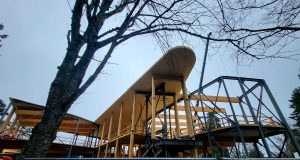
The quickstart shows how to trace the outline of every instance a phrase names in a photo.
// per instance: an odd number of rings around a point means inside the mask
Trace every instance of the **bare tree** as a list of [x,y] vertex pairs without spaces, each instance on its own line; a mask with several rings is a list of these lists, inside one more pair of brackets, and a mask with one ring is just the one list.
[[[300,25],[299,12],[300,14],[300,1],[288,0],[273,0],[263,1],[249,0],[245,1],[235,0],[225,1],[217,0],[211,12],[217,21],[216,25],[219,31],[219,36],[223,38],[233,39],[237,41],[231,41],[230,44],[236,47],[237,56],[243,54],[247,54],[256,59],[273,58],[291,58],[300,54],[288,49],[298,39],[299,35]],[[241,56],[237,58],[242,58]]]
[[[296,18],[291,19],[291,23],[277,23],[275,28],[266,24],[266,28],[250,28],[251,24],[243,17],[247,17],[244,12],[250,13],[257,8],[269,10],[271,13],[270,7],[275,4],[280,4],[286,2],[277,1],[261,4],[255,3],[264,3],[249,0],[246,2],[235,0],[223,2],[219,1],[209,1],[205,2],[196,0],[174,0],[170,1],[152,0],[121,0],[117,1],[109,0],[76,0],[72,9],[71,28],[68,32],[67,40],[68,44],[66,54],[51,85],[43,118],[39,124],[33,128],[28,146],[24,148],[18,158],[21,159],[25,157],[44,157],[56,136],[57,130],[63,118],[73,103],[93,82],[102,71],[112,54],[115,48],[122,43],[133,37],[142,35],[151,34],[156,38],[160,46],[166,48],[171,46],[172,37],[181,37],[182,41],[186,40],[184,35],[207,39],[205,35],[209,32],[213,32],[215,36],[210,37],[211,40],[220,44],[225,44],[234,49],[238,55],[244,55],[256,58],[266,58],[271,56],[255,52],[260,47],[264,47],[265,50],[277,44],[285,38],[293,40],[297,38],[293,34],[299,30],[299,26],[296,20],[299,14],[295,13]],[[100,60],[99,66],[94,70],[93,74],[87,77],[86,72],[92,60],[100,53],[104,58]],[[295,9],[282,4],[282,8],[292,9],[299,12],[299,2],[292,2],[297,5]],[[277,11],[273,11],[274,15],[268,15],[272,18],[276,19]],[[101,53],[95,52],[101,48]],[[244,28],[243,24],[248,25]],[[281,53],[279,48],[278,54]],[[262,14],[266,14],[261,10]]]

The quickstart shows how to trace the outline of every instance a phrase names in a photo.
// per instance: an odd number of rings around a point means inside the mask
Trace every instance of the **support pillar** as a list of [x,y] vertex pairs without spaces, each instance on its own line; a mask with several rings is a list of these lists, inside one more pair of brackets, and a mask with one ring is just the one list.
[[244,150],[246,154],[246,157],[249,157],[247,148],[245,142],[242,132],[240,129],[238,120],[237,119],[233,106],[229,97],[230,97],[229,94],[229,93],[226,86],[224,79],[222,77],[222,81],[225,91],[230,107],[233,115],[234,121],[236,124],[235,128],[236,127],[237,128],[239,135],[240,139],[241,139]]
[[148,108],[150,107],[148,107],[150,95],[147,95],[146,98],[146,103],[145,118],[145,126],[146,140],[146,144],[147,142],[149,137],[148,136]]
[[122,152],[121,150],[122,158],[125,158],[125,145],[122,145],[121,148]]
[[100,158],[101,152],[101,146],[103,143],[104,132],[105,124],[105,120],[102,127],[102,129],[101,138],[99,142],[98,153],[97,154],[97,158]]
[[244,98],[245,96],[246,103],[248,106],[252,117],[255,123],[259,125],[258,128],[259,133],[265,149],[269,158],[271,158],[272,157],[271,152],[267,143],[263,132],[261,127],[261,123],[259,123],[253,109],[250,101],[247,94],[246,93],[246,92],[243,85],[243,81],[239,78],[238,80],[240,88],[241,88]]
[[185,82],[182,78],[181,82],[182,86],[182,90],[183,96],[184,104],[186,115],[187,127],[188,131],[188,135],[192,138],[194,138],[194,131],[193,127],[192,118],[189,102],[186,86]]
[[139,146],[138,149],[139,147],[138,152],[138,156],[139,158],[142,157],[142,148],[140,144]]
[[[192,119],[191,108],[190,110],[189,99],[188,97],[186,85],[184,80],[183,78],[181,79],[182,89],[183,97],[185,109],[186,115],[187,125],[189,138],[190,136],[193,140],[194,138],[194,129]],[[198,149],[192,149],[192,157],[196,158],[198,157],[197,150]]]
[[177,99],[176,95],[173,97],[174,101],[174,106],[175,120],[176,130],[176,134],[177,138],[179,136],[181,136],[180,129],[179,121],[178,114],[179,116],[178,112],[177,103]]
[[13,115],[15,110],[14,108],[13,108],[8,115],[6,119],[2,125],[1,125],[0,129],[0,133],[4,132]]
[[99,136],[100,132],[100,128],[101,127],[97,126],[97,130],[95,138],[94,148],[98,147],[97,146],[97,142],[98,143],[100,135]]
[[117,137],[115,148],[115,152],[114,156],[115,158],[120,157],[120,150],[119,137],[121,134],[121,128],[122,118],[123,108],[123,104],[121,104],[119,119],[118,128],[117,134],[118,138]]
[[165,85],[163,82],[162,86],[163,98],[163,113],[164,117],[163,128],[163,139],[167,139],[168,138],[167,127],[167,121],[166,106],[166,102],[165,89]]
[[[175,118],[176,136],[177,137],[181,136],[180,129],[179,121],[178,114],[179,116],[178,112],[177,103],[177,99],[176,95],[173,96],[174,106],[174,110]],[[182,158],[183,157],[183,153],[182,152],[178,152],[178,158]]]
[[256,158],[261,158],[262,157],[260,153],[259,149],[257,145],[257,142],[253,142],[255,143],[253,144],[256,151],[258,157]]
[[107,142],[105,150],[105,157],[108,158],[109,156],[109,147]]
[[155,123],[155,115],[156,113],[155,106],[156,108],[155,104],[156,106],[155,93],[155,80],[153,75],[152,78],[152,103],[151,101],[152,107],[152,114],[151,129],[151,138],[152,140],[155,139],[155,134],[156,130]]
[[135,125],[135,110],[136,106],[135,108],[136,104],[136,94],[134,94],[133,101],[132,116],[131,129],[130,138],[129,153],[128,152],[129,156],[127,157],[131,158],[133,157],[133,153],[134,141]]
[[106,145],[105,157],[108,158],[110,156],[109,151],[108,144],[110,143],[111,139],[111,135],[112,125],[113,117],[113,113],[112,113],[110,121],[109,129],[108,134],[108,141]]

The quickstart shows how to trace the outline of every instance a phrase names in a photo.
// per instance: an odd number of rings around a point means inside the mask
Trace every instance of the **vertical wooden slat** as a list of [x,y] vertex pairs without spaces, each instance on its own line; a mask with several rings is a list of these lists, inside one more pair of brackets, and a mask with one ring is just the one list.
[[[174,106],[175,120],[176,130],[176,134],[177,138],[179,136],[181,136],[180,129],[179,120],[178,115],[177,102],[177,98],[175,94],[174,96]],[[181,158],[183,157],[183,153],[182,152],[178,152],[178,157]]]
[[133,157],[133,153],[134,139],[135,125],[134,121],[135,123],[135,110],[136,106],[135,108],[136,104],[136,94],[134,94],[133,101],[132,115],[131,130],[130,138],[129,153],[129,158],[132,158]]
[[110,142],[111,138],[112,127],[113,115],[113,113],[111,116],[109,128],[108,135],[108,142]]
[[153,75],[152,77],[152,103],[151,101],[152,107],[152,115],[151,130],[151,139],[155,139],[155,131],[156,133],[155,127],[156,129],[155,124],[155,111],[156,113],[155,108],[156,103],[155,98],[155,80]]
[[138,157],[142,157],[142,146],[140,144],[138,147]]
[[121,104],[120,112],[119,119],[118,129],[117,133],[118,137],[116,141],[115,150],[115,154],[114,156],[115,158],[120,157],[120,148],[119,141],[119,137],[121,134],[121,130],[122,116],[123,108],[123,104]]
[[194,137],[194,133],[193,128],[192,119],[190,107],[189,102],[186,86],[185,82],[182,78],[181,82],[182,86],[183,97],[185,109],[186,115],[187,126],[188,130],[188,134],[190,137]]
[[176,134],[177,138],[179,136],[181,136],[180,129],[179,120],[178,115],[177,102],[177,98],[175,94],[174,99],[174,106],[175,120],[176,130]]
[[122,154],[121,152],[122,155],[122,158],[125,158],[125,145],[121,145],[122,150]]
[[109,156],[109,147],[107,142],[105,150],[105,157],[108,158]]
[[112,127],[113,113],[112,113],[110,121],[109,129],[108,134],[108,142],[106,145],[106,148],[105,157],[108,158],[110,154],[109,153],[108,143],[109,143],[111,140],[111,135]]
[[97,154],[97,158],[99,158],[101,153],[101,148],[100,148],[103,143],[104,132],[105,126],[105,120],[102,127],[102,129],[101,138],[99,142],[98,153]]
[[[190,108],[188,96],[187,91],[186,85],[184,79],[182,79],[181,82],[182,86],[182,90],[184,102],[185,110],[186,114],[186,118],[188,131],[188,135],[193,138],[194,138],[194,130],[192,120],[191,110]],[[198,157],[197,150],[198,149],[192,149],[192,157],[194,157],[194,158]]]

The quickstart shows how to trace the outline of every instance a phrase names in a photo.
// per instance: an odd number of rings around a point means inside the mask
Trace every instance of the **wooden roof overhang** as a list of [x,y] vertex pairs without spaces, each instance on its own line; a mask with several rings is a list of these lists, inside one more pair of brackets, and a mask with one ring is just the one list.
[[[10,98],[11,103],[15,110],[16,117],[18,121],[21,126],[33,127],[36,125],[40,122],[42,118],[44,113],[45,107],[40,105],[13,98]],[[70,114],[66,114],[58,130],[58,131],[70,133],[86,136],[92,135],[96,135],[96,133],[98,130],[98,124],[80,117]],[[77,132],[76,133],[76,129],[77,127]]]
[[[173,98],[169,96],[175,95],[179,98],[181,98],[180,92],[182,87],[181,84],[181,79],[185,81],[189,75],[195,63],[196,59],[194,52],[189,47],[179,46],[181,47],[176,47],[170,50],[161,58],[145,73],[121,96],[102,114],[94,121],[101,126],[105,123],[104,133],[107,135],[109,129],[109,125],[111,117],[113,114],[112,125],[112,133],[116,133],[118,128],[119,115],[120,111],[121,105],[123,105],[123,110],[121,128],[125,127],[130,126],[132,117],[133,100],[135,94],[136,108],[135,110],[136,114],[136,121],[139,118],[145,119],[145,94],[151,94],[152,75],[155,79],[155,87],[160,86],[164,81],[165,85],[165,92],[169,95],[167,98],[167,106],[173,103]],[[162,111],[162,98],[159,99],[156,111]],[[152,117],[151,116],[151,105],[149,105],[148,114],[148,118]],[[156,97],[158,100],[158,95]]]

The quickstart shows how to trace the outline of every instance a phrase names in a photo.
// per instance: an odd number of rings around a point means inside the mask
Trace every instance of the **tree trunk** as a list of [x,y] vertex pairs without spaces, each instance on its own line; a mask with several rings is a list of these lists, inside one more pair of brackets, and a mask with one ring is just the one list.
[[46,106],[50,108],[46,108],[43,119],[40,123],[33,128],[31,137],[30,138],[28,146],[29,147],[25,147],[24,149],[18,158],[18,159],[22,159],[26,157],[45,157],[49,148],[54,140],[55,140],[57,132],[57,130],[64,116],[64,112],[61,110],[62,106]]
[[66,62],[70,61],[70,57],[69,57],[67,52],[67,54],[61,66],[60,66],[54,81],[52,82],[49,93],[43,118],[40,123],[33,128],[31,138],[30,136],[29,144],[25,147],[17,158],[18,159],[22,159],[30,157],[40,158],[45,157],[49,148],[56,137],[57,131],[65,115],[72,104],[76,99],[70,100],[71,95],[75,92],[78,87],[78,82],[73,78],[72,69]]

